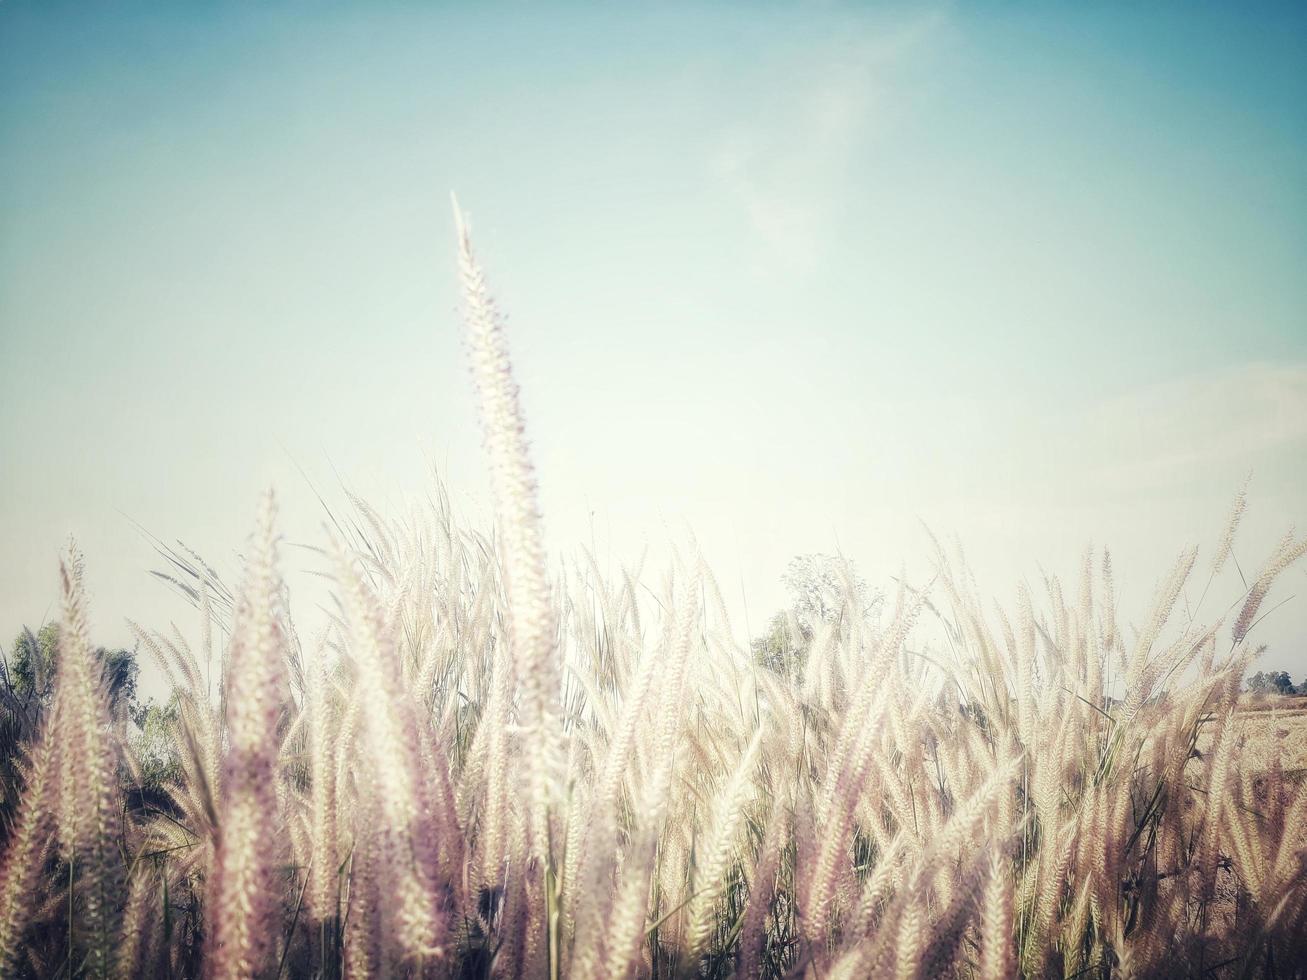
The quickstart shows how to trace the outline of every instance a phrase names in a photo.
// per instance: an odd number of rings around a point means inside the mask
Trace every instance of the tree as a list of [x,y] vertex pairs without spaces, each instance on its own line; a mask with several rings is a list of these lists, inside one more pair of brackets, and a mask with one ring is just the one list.
[[820,625],[834,623],[843,616],[856,615],[866,621],[874,621],[883,597],[870,590],[851,562],[841,557],[819,554],[807,554],[793,557],[781,579],[790,594],[790,606],[773,615],[763,636],[754,639],[750,646],[756,663],[787,676],[803,667],[809,642]]
[[[11,656],[0,661],[0,706],[11,713],[16,712],[23,716],[28,728],[38,720],[52,697],[57,666],[58,624],[50,622],[34,634],[28,627],[23,629],[13,643]],[[132,651],[99,647],[93,652],[101,665],[102,678],[108,692],[111,715],[116,725],[122,725],[139,707],[136,696],[139,666]],[[25,736],[30,737],[33,732],[26,729]]]
[[1249,691],[1256,694],[1273,694],[1287,695],[1295,693],[1295,689],[1289,674],[1285,671],[1279,671],[1263,672],[1259,671],[1247,680],[1246,685]]
[[[0,841],[5,838],[22,783],[19,765],[22,754],[37,735],[53,698],[58,662],[59,626],[50,622],[35,632],[25,627],[20,631],[7,656],[0,650]],[[101,675],[109,696],[110,716],[119,738],[126,738],[128,724],[143,710],[137,699],[138,664],[132,651],[99,647],[94,652],[101,665]]]
[[180,785],[185,776],[174,735],[180,726],[179,694],[175,690],[167,702],[161,705],[150,699],[132,714],[138,733],[128,741],[129,756],[134,761],[126,789],[128,807],[134,812],[152,810],[178,816],[180,812],[169,793],[169,787]]
[[780,611],[772,616],[766,634],[751,641],[751,649],[755,662],[767,669],[785,676],[792,676],[803,663],[812,632],[802,624],[792,612]]
[[870,591],[852,563],[842,557],[820,554],[804,554],[791,559],[781,580],[791,594],[791,608],[804,626],[811,629],[824,622],[833,622],[842,612],[849,611],[864,617],[873,615],[881,601],[881,595]]

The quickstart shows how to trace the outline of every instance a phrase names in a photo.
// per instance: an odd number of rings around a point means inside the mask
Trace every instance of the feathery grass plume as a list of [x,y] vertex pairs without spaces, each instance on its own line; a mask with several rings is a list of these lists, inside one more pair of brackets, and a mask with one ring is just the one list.
[[990,852],[987,875],[981,910],[981,954],[980,975],[986,980],[1006,980],[1016,974],[1013,931],[1013,880],[1010,864],[1003,849],[995,846]]
[[[558,924],[560,948],[564,950],[570,946],[575,937],[575,896],[579,889],[579,881],[582,869],[581,852],[583,831],[590,829],[583,825],[583,816],[586,811],[585,793],[576,784],[576,780],[569,778],[567,810],[564,819],[565,834],[563,843],[564,851],[558,882],[560,909]],[[578,758],[580,752],[581,739],[572,738],[567,770],[570,775],[580,771],[581,764]]]
[[767,822],[757,861],[752,872],[749,893],[741,924],[739,944],[740,950],[735,975],[738,980],[751,980],[761,975],[763,954],[767,945],[766,921],[776,892],[777,878],[788,828],[788,811],[783,801],[773,800],[771,815]]
[[1211,563],[1211,576],[1219,574],[1231,554],[1235,537],[1243,516],[1246,509],[1248,488],[1251,476],[1248,477],[1237,493],[1221,537]]
[[356,835],[349,862],[348,876],[349,886],[343,925],[343,955],[345,976],[354,980],[368,980],[385,975],[381,922],[383,915],[383,883],[378,879],[384,868],[377,835],[371,828],[376,802],[368,798],[360,803],[356,812],[360,829]]
[[[353,777],[362,708],[360,698],[349,696],[342,688],[337,687],[335,697],[344,703],[343,711],[336,715],[337,723],[334,734],[335,774],[333,780],[335,792],[335,814],[337,845],[342,862],[358,840],[353,831],[360,815],[359,810],[363,793],[358,781]],[[342,666],[352,669],[352,662]]]
[[420,725],[419,729],[420,757],[425,776],[423,793],[431,820],[430,832],[436,836],[437,874],[444,887],[448,890],[448,901],[454,914],[467,906],[468,887],[465,879],[468,845],[463,825],[459,819],[456,795],[452,780],[450,759],[444,745],[430,725]]
[[578,876],[568,883],[571,890],[569,896],[578,895],[586,901],[577,908],[575,901],[568,907],[576,909],[576,920],[567,975],[583,980],[603,978],[609,947],[605,904],[612,894],[613,870],[620,856],[618,831],[615,807],[604,807],[590,818],[587,833],[592,853],[579,866]]
[[1215,892],[1217,872],[1217,859],[1223,827],[1222,812],[1226,806],[1230,788],[1230,779],[1233,774],[1232,762],[1236,748],[1237,735],[1232,711],[1226,711],[1219,716],[1215,745],[1212,755],[1198,848],[1198,869],[1203,878],[1205,896]]
[[1255,622],[1257,613],[1276,578],[1307,553],[1307,536],[1295,543],[1292,529],[1263,566],[1250,589],[1239,614],[1232,628],[1232,639],[1236,645],[1242,643]]
[[620,887],[609,913],[605,975],[614,979],[628,977],[636,967],[644,938],[644,921],[659,842],[669,810],[672,784],[676,772],[675,753],[682,725],[688,669],[700,624],[699,587],[697,575],[692,575],[684,589],[677,612],[675,641],[664,669],[660,702],[649,744],[651,768],[638,803],[639,819],[623,866]]
[[[493,660],[490,694],[476,731],[473,751],[479,764],[484,760],[484,788],[480,794],[480,808],[477,846],[480,854],[478,886],[492,891],[501,888],[511,832],[508,824],[511,808],[512,789],[509,784],[509,765],[512,755],[510,736],[510,714],[512,698],[511,665],[506,657],[498,656]],[[469,776],[481,767],[469,765],[466,771]]]
[[554,788],[561,780],[562,751],[558,701],[561,688],[561,668],[556,652],[557,623],[547,575],[547,565],[541,530],[536,476],[529,453],[517,384],[513,377],[502,317],[489,291],[483,272],[473,253],[467,226],[454,198],[453,205],[457,232],[468,351],[481,413],[484,444],[491,473],[496,515],[503,545],[504,579],[510,617],[510,637],[517,684],[521,693],[520,718],[525,754],[524,766],[531,810],[533,858],[549,859],[549,822]]
[[[810,864],[802,909],[809,942],[824,942],[829,925],[829,913],[837,891],[835,884],[837,872],[847,864],[849,842],[866,785],[876,771],[879,752],[876,744],[880,739],[881,708],[888,693],[888,686],[883,686],[862,712],[850,712],[848,717],[860,734],[847,753],[837,750],[824,779],[823,798],[817,810],[824,828],[815,858]],[[863,688],[869,692],[877,689],[867,682]]]
[[0,976],[16,975],[22,956],[22,939],[32,911],[31,897],[38,891],[51,827],[51,784],[55,762],[55,743],[48,723],[43,726],[27,767],[18,813],[0,871]]
[[428,772],[423,767],[419,716],[403,680],[392,634],[375,595],[344,554],[337,552],[339,582],[343,590],[358,679],[355,694],[362,708],[364,742],[371,771],[362,792],[376,794],[379,823],[375,828],[390,899],[382,906],[387,918],[383,940],[411,966],[429,963],[446,956],[449,926],[448,892],[439,883],[433,800]]
[[974,940],[975,912],[978,899],[983,891],[983,868],[986,862],[983,851],[978,850],[957,856],[955,869],[946,877],[950,884],[947,890],[937,889],[938,901],[931,915],[929,939],[923,954],[920,975],[934,977],[957,972],[964,939]]
[[765,731],[760,728],[754,735],[731,776],[718,795],[713,807],[706,837],[696,844],[696,864],[693,877],[693,895],[688,906],[688,923],[686,931],[686,955],[692,962],[702,955],[716,926],[713,914],[726,886],[725,876],[738,848],[737,833],[745,818],[745,811],[753,794],[754,763]]
[[1145,686],[1145,670],[1150,652],[1170,617],[1175,605],[1196,561],[1198,551],[1195,546],[1181,554],[1167,579],[1158,588],[1149,617],[1136,640],[1135,648],[1127,666],[1126,679],[1126,697],[1122,715],[1122,724],[1128,724],[1132,721],[1150,693]]
[[[150,952],[153,948],[157,922],[153,917],[153,893],[158,876],[149,859],[143,860],[139,854],[129,873],[128,893],[121,926],[121,939],[115,954],[115,975],[124,978],[142,976],[147,972]],[[153,843],[147,839],[146,845]]]
[[898,927],[894,942],[893,975],[897,980],[917,980],[929,938],[929,932],[926,906],[928,898],[925,885],[919,875],[910,879],[897,898],[898,908]]
[[1031,744],[1034,738],[1034,709],[1035,705],[1034,682],[1036,654],[1036,632],[1031,594],[1024,584],[1018,590],[1018,628],[1015,634],[1014,658],[1016,665],[1016,682],[1015,686],[1018,714],[1018,735],[1023,744]]
[[320,937],[325,947],[329,939],[328,932],[337,926],[340,912],[338,867],[339,863],[335,753],[336,707],[329,695],[329,684],[324,659],[326,651],[320,647],[317,661],[308,666],[305,705],[309,728],[308,737],[310,774],[312,855],[310,871],[309,906],[312,918],[320,924]]
[[283,848],[284,832],[276,791],[281,724],[286,698],[286,639],[283,625],[282,588],[277,566],[276,502],[270,491],[263,498],[246,571],[245,583],[238,602],[224,678],[227,746],[222,764],[217,853],[206,913],[206,974],[214,979],[269,976],[276,970],[283,901],[277,870]]
[[85,944],[86,970],[89,976],[103,977],[109,974],[119,906],[122,869],[118,844],[122,829],[117,747],[111,732],[108,700],[99,663],[91,646],[84,588],[82,557],[72,543],[60,567],[63,603],[63,614],[58,645],[58,662],[52,734],[58,744],[60,803],[58,835],[62,854],[70,866],[69,877],[82,902],[76,923],[70,922],[70,933],[76,930]]
[[1117,623],[1114,573],[1110,551],[1105,547],[1102,558],[1101,577],[1103,597],[1100,607],[1099,629],[1105,656],[1110,662],[1115,654],[1115,659],[1123,668],[1124,647]]
[[[634,681],[624,693],[620,714],[610,732],[608,750],[586,801],[585,810],[589,817],[583,827],[578,821],[573,831],[579,851],[574,857],[569,845],[568,861],[577,867],[571,881],[587,881],[614,862],[616,855],[612,853],[613,839],[608,836],[617,820],[622,786],[629,769],[628,761],[647,713],[648,703],[662,664],[653,651],[647,651],[636,668]],[[570,933],[575,923],[577,900],[594,896],[593,890],[571,887],[564,894],[564,912]]]

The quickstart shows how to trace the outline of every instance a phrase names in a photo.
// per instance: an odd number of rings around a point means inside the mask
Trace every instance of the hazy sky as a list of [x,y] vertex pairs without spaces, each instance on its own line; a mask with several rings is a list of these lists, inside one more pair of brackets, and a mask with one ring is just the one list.
[[[994,4],[868,9],[850,5],[443,5],[62,4],[5,0],[0,9],[0,642],[55,613],[56,555],[70,530],[84,546],[99,642],[126,642],[123,619],[190,622],[187,608],[144,573],[159,563],[128,519],[192,546],[234,575],[262,486],[279,487],[291,540],[318,541],[319,510],[297,466],[337,498],[337,475],[386,511],[422,489],[434,464],[473,517],[485,508],[473,404],[461,359],[448,191],[457,190],[509,322],[554,548],[595,540],[606,563],[627,560],[689,527],[755,631],[784,597],[777,579],[792,554],[841,548],[879,586],[901,567],[923,575],[929,543],[919,523],[961,538],[982,585],[1004,598],[1043,567],[1072,576],[1085,546],[1111,546],[1129,619],[1186,544],[1212,551],[1233,494],[1252,470],[1249,514],[1235,555],[1249,573],[1289,526],[1307,516],[1307,6]],[[1307,570],[1284,577],[1277,595],[1301,593],[1258,628],[1271,649],[1261,666],[1307,673]],[[1212,592],[1231,599],[1239,584],[1233,567]]]

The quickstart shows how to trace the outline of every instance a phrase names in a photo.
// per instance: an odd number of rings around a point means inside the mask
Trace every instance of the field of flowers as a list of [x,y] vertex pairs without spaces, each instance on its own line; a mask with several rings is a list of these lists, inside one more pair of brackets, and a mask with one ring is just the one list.
[[[1307,551],[1307,540],[1286,536],[1226,615],[1203,625],[1176,607],[1186,582],[1205,583],[1227,560],[1242,511],[1242,497],[1214,554],[1183,553],[1158,588],[1149,617],[1133,629],[1118,623],[1110,556],[1088,555],[1081,576],[997,609],[958,559],[940,550],[933,580],[900,587],[871,618],[850,576],[843,609],[812,625],[792,617],[773,632],[777,655],[763,662],[731,621],[710,571],[692,554],[651,578],[638,567],[607,578],[587,555],[558,572],[542,546],[535,480],[501,318],[459,219],[465,323],[497,518],[492,531],[463,527],[439,492],[424,512],[390,520],[360,501],[320,546],[334,569],[331,628],[302,637],[288,618],[274,498],[262,502],[240,587],[230,588],[199,561],[184,567],[201,619],[194,636],[136,628],[138,639],[174,692],[155,734],[173,766],[159,771],[110,717],[109,694],[88,630],[80,557],[72,549],[62,563],[63,608],[50,709],[30,725],[7,797],[16,801],[0,838],[0,976],[166,977],[793,977],[1296,976],[1307,961],[1307,789],[1280,747],[1292,734],[1281,717],[1255,738],[1239,693],[1274,579]],[[923,628],[946,638],[939,650],[917,642]]]

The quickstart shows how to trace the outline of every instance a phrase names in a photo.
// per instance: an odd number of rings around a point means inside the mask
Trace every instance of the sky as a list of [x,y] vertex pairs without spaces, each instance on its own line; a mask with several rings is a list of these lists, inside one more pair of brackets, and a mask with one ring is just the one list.
[[[1209,4],[866,5],[838,4],[64,4],[4,0],[0,19],[0,640],[57,615],[57,555],[70,532],[84,549],[97,642],[129,645],[125,622],[193,624],[194,614],[147,572],[162,565],[139,528],[192,547],[235,579],[262,488],[276,486],[291,543],[322,543],[316,490],[337,501],[344,485],[394,514],[439,474],[474,524],[488,515],[475,411],[460,344],[450,191],[457,191],[508,324],[539,474],[549,545],[560,556],[591,545],[609,569],[693,534],[749,633],[786,599],[779,577],[794,554],[843,552],[877,588],[930,574],[930,531],[961,543],[983,589],[1003,601],[1047,570],[1073,580],[1086,547],[1111,547],[1124,620],[1136,622],[1181,549],[1200,546],[1197,593],[1235,493],[1251,473],[1248,513],[1234,555],[1198,618],[1216,618],[1288,528],[1307,520],[1307,7]],[[1307,676],[1307,564],[1283,576],[1257,638],[1270,646],[1258,667]],[[307,551],[287,551],[293,586],[313,590]]]

